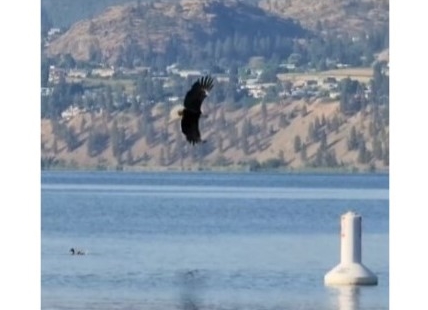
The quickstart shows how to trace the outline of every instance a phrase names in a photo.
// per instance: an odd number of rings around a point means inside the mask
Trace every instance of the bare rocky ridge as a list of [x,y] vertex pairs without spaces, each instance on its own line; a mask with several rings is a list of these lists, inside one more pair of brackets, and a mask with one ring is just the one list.
[[47,55],[70,54],[74,59],[86,61],[98,56],[104,62],[111,64],[120,56],[122,51],[132,44],[136,45],[143,50],[151,49],[156,52],[163,52],[167,46],[173,40],[179,40],[188,44],[189,49],[192,44],[199,43],[203,44],[208,40],[222,39],[235,33],[242,35],[268,35],[272,36],[276,33],[291,37],[302,36],[307,32],[291,19],[285,19],[255,6],[234,0],[183,0],[176,3],[161,1],[150,4],[142,4],[138,7],[136,3],[132,3],[108,8],[101,14],[91,19],[78,22],[71,27],[68,31],[51,43],[47,49]]
[[261,0],[258,5],[264,9],[282,16],[299,20],[303,26],[312,29],[316,29],[319,21],[325,30],[356,35],[367,29],[372,29],[379,26],[387,26],[389,23],[389,0],[321,0],[317,1],[311,0]]

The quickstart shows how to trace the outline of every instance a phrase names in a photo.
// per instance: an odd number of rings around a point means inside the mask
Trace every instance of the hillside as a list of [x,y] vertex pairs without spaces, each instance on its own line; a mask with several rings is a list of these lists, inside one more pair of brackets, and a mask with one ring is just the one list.
[[[314,29],[316,28],[317,21],[321,21],[325,28],[331,30],[335,29],[342,30],[358,31],[362,29],[367,29],[375,25],[384,25],[389,23],[389,0],[364,0],[360,1],[344,0],[246,0],[245,2],[249,4],[258,4],[262,8],[278,14],[298,20],[306,27]],[[91,18],[99,14],[109,6],[122,4],[131,2],[128,0],[76,0],[72,1],[66,0],[42,0],[41,3],[48,13],[55,27],[67,27],[81,20]],[[151,2],[157,2],[149,0],[141,0],[142,3]],[[171,3],[176,3],[180,0],[170,0]]]
[[[69,153],[63,140],[57,138],[55,142],[52,126],[53,122],[49,120],[42,120],[42,157],[53,156],[68,168],[96,168],[103,169],[122,166],[126,169],[216,169],[237,169],[254,165],[271,163],[273,168],[278,161],[284,163],[286,168],[299,170],[310,168],[318,155],[324,157],[332,153],[337,159],[339,169],[367,171],[374,168],[387,171],[388,167],[382,159],[374,159],[366,163],[359,163],[360,151],[347,149],[352,126],[364,136],[368,152],[373,152],[373,139],[369,133],[373,126],[373,119],[369,108],[351,117],[345,117],[339,113],[339,102],[323,102],[319,100],[307,103],[299,100],[266,105],[266,113],[264,117],[260,103],[249,109],[241,109],[229,112],[225,107],[213,107],[209,102],[203,107],[210,117],[201,121],[201,129],[203,138],[208,140],[207,144],[192,146],[184,142],[184,138],[179,129],[179,120],[176,113],[178,106],[168,109],[162,104],[156,105],[151,111],[151,117],[154,121],[154,127],[150,130],[141,128],[141,116],[136,116],[130,113],[117,113],[110,117],[100,114],[91,116],[87,113],[78,115],[63,124],[69,128],[73,127],[79,142],[79,147]],[[112,132],[113,125],[124,129],[125,140],[129,142],[129,150],[123,152],[119,159],[113,155],[112,141],[107,142],[102,152],[93,157],[88,154],[88,136],[91,131]],[[309,135],[311,123],[321,120],[322,131],[326,132],[326,150],[322,155],[317,154],[321,142],[314,142]],[[384,154],[388,147],[388,127],[384,127],[379,134]],[[300,136],[302,144],[306,144],[306,159],[303,158],[302,151],[295,152],[295,137]],[[249,129],[250,133],[244,143],[243,132]],[[161,136],[166,134],[168,143],[162,142]],[[337,129],[332,125],[337,122]],[[228,130],[232,127],[238,130]]]
[[[267,168],[296,169],[389,170],[389,47],[388,16],[389,4],[388,0],[319,0],[271,0],[251,1],[229,0],[182,0],[140,1],[108,7],[99,14],[75,23],[64,33],[57,29],[48,32],[50,21],[44,12],[43,48],[41,72],[42,164],[44,168],[53,167],[111,169],[263,169]],[[178,106],[193,80],[205,74],[215,76],[216,84],[203,108],[210,118],[200,120],[203,137],[208,144],[189,146],[181,133],[177,113]],[[98,9],[116,0],[105,0],[94,6]]]
[[367,30],[389,26],[389,0],[362,0],[358,1],[352,0],[277,0],[260,0],[259,6],[264,9],[282,16],[298,20],[305,27],[315,30],[325,30],[356,35]]
[[130,2],[130,0],[72,0],[74,1],[66,0],[41,0],[41,6],[48,14],[52,22],[54,27],[68,27],[78,21],[84,19],[90,18],[100,13],[108,7],[114,5]]
[[267,38],[284,37],[293,38],[307,36],[307,31],[290,19],[285,19],[244,2],[232,0],[183,0],[175,3],[167,1],[157,1],[153,3],[131,3],[119,6],[110,7],[96,17],[77,22],[65,33],[50,43],[47,49],[47,54],[51,56],[62,54],[69,54],[76,60],[86,61],[97,59],[106,63],[113,64],[128,51],[132,49],[136,53],[153,52],[163,53],[168,48],[175,48],[179,45],[189,49],[196,45],[202,46],[208,42],[213,42],[231,37],[255,37]]

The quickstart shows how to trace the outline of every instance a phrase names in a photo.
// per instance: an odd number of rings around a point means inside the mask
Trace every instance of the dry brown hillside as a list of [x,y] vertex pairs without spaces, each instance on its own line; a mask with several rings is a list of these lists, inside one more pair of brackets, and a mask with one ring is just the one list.
[[[369,109],[349,118],[344,117],[338,112],[339,102],[322,102],[318,100],[313,102],[295,101],[276,104],[267,104],[266,124],[264,124],[260,103],[249,109],[241,109],[234,111],[227,111],[225,107],[214,108],[208,103],[203,107],[209,114],[209,118],[201,120],[202,136],[209,141],[210,151],[203,157],[198,157],[198,148],[207,147],[202,145],[192,146],[183,142],[184,138],[179,129],[176,107],[171,110],[167,119],[162,104],[155,106],[152,111],[152,116],[155,120],[154,131],[150,140],[143,136],[138,137],[138,116],[121,112],[110,117],[94,114],[92,122],[89,114],[79,115],[64,123],[69,127],[74,127],[82,144],[72,152],[68,152],[64,141],[58,138],[56,142],[57,154],[54,153],[54,136],[52,132],[52,121],[42,119],[42,156],[54,156],[66,166],[83,168],[114,167],[119,164],[113,154],[111,142],[100,155],[92,157],[88,155],[87,137],[91,127],[109,132],[115,120],[119,127],[125,128],[126,138],[137,137],[132,143],[130,150],[123,153],[120,160],[124,168],[139,169],[190,169],[224,167],[232,169],[254,160],[261,163],[274,159],[280,159],[286,161],[288,169],[305,169],[313,161],[320,142],[311,142],[308,134],[310,125],[317,117],[330,122],[334,119],[339,122],[338,130],[327,131],[327,148],[330,153],[334,153],[338,161],[343,163],[343,167],[347,169],[357,168],[361,171],[369,169],[369,164],[358,164],[358,150],[348,151],[347,143],[352,126],[365,136],[367,150],[373,149],[369,133],[371,119]],[[248,153],[244,154],[241,136],[244,123],[250,121],[253,132],[248,139]],[[294,139],[298,134],[307,146],[307,161],[302,160],[301,152],[295,152]],[[381,160],[372,160],[370,164],[380,171],[388,169]],[[168,133],[168,143],[160,143],[160,134]],[[233,124],[238,130],[234,135],[227,129],[229,124]],[[388,126],[383,131],[383,142],[388,143]],[[180,143],[183,145],[182,155],[178,156]],[[288,125],[280,123],[286,117]],[[220,122],[223,113],[226,122]],[[306,114],[302,111],[305,106]]]
[[223,39],[233,34],[246,35],[252,35],[256,32],[263,36],[279,34],[293,37],[307,33],[300,26],[291,21],[244,2],[235,0],[182,0],[177,2],[159,1],[138,6],[134,3],[118,6],[109,7],[102,13],[91,19],[77,22],[65,33],[50,43],[47,49],[47,55],[71,54],[75,60],[87,61],[93,59],[112,64],[122,55],[124,50],[131,48],[136,48],[146,51],[163,52],[172,41],[182,41],[189,49],[192,44],[203,44],[209,40]]
[[281,15],[299,20],[305,27],[315,29],[319,20],[324,29],[335,30],[352,34],[356,34],[365,29],[371,29],[376,26],[384,25],[388,25],[389,21],[389,0],[295,0],[261,0],[259,6],[267,10]]

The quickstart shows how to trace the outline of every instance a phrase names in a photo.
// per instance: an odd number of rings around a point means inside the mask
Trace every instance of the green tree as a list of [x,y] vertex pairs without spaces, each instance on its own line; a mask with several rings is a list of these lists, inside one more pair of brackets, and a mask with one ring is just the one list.
[[352,126],[350,133],[350,135],[347,142],[348,149],[349,151],[354,150],[356,150],[358,147],[358,139],[357,132],[355,126]]
[[161,166],[165,166],[166,164],[165,152],[163,147],[161,147],[159,157],[159,165]]
[[319,133],[320,144],[320,148],[323,150],[327,150],[327,136],[325,132],[325,130],[321,130]]
[[135,96],[133,96],[131,102],[131,110],[134,115],[139,116],[141,112],[141,102],[139,102]]
[[76,133],[74,127],[71,127],[67,130],[66,130],[64,139],[67,147],[67,150],[70,152],[74,150],[78,147],[79,147],[81,143],[80,142]]
[[383,153],[383,163],[385,166],[389,166],[389,148],[388,144],[385,148],[384,152]]
[[57,155],[59,150],[58,147],[58,142],[56,136],[54,136],[53,141],[52,150],[55,155]]
[[301,110],[301,117],[305,117],[308,113],[307,111],[307,107],[305,103],[305,106],[304,104]]
[[74,58],[73,58],[71,54],[67,53],[67,54],[61,56],[60,63],[59,65],[61,68],[72,69],[76,67],[76,62]]
[[308,135],[309,141],[314,142],[320,141],[319,140],[318,132],[313,122],[312,121],[309,125],[308,131]]
[[373,156],[378,160],[382,160],[383,156],[383,152],[382,145],[381,141],[379,139],[375,138],[374,140],[373,138],[372,144]]
[[266,104],[263,100],[261,103],[261,107],[262,125],[262,131],[265,132],[266,132],[267,128],[267,118],[268,114]]
[[301,151],[302,149],[302,143],[301,139],[299,135],[296,135],[294,139],[294,152],[297,153]]
[[120,165],[121,161],[121,158],[122,154],[126,149],[125,129],[123,128],[119,128],[116,120],[114,120],[112,126],[110,136],[113,155],[117,160],[117,161]]
[[42,55],[41,62],[41,87],[47,87],[48,85],[49,73],[50,63],[49,59]]
[[144,127],[145,137],[146,143],[149,145],[153,145],[156,141],[157,140],[156,133],[153,122],[149,121],[144,123],[145,129]]
[[276,68],[272,67],[268,67],[263,70],[258,79],[260,83],[276,83],[278,79],[276,75],[277,71]]
[[97,156],[103,152],[108,146],[109,138],[109,134],[106,132],[102,132],[104,131],[92,128],[91,129],[88,136],[87,147],[87,153],[90,157],[94,157]]
[[287,127],[289,123],[287,119],[287,116],[285,114],[281,113],[279,116],[279,122],[278,126],[281,128],[285,128]]
[[349,78],[341,80],[339,85],[340,91],[340,111],[345,114],[353,114],[359,111],[362,107],[361,96],[357,96],[357,92],[361,89],[361,85],[357,80],[353,80]]
[[301,148],[300,157],[303,162],[306,162],[307,160],[307,148],[306,143],[302,143]]
[[248,137],[244,135],[242,135],[241,138],[241,144],[240,142],[241,148],[242,150],[245,155],[248,155],[250,151],[249,150],[249,146]]
[[86,124],[87,124],[86,118],[84,117],[82,117],[82,119],[80,123],[80,133],[84,132]]
[[371,156],[369,151],[367,150],[365,141],[363,140],[365,139],[360,139],[359,143],[358,144],[358,162],[361,163],[368,163],[370,160]]
[[217,149],[221,155],[224,151],[224,141],[222,135],[218,134],[220,135],[217,135]]
[[325,163],[327,167],[337,167],[338,165],[338,163],[334,149],[330,151],[326,151],[325,158]]
[[335,114],[331,121],[331,130],[335,132],[337,135],[338,131],[339,133],[340,121],[338,117],[337,114]]

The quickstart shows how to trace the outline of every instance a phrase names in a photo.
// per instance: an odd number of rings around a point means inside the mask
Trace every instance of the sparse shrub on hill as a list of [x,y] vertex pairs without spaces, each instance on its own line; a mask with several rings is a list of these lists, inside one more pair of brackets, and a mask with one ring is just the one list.
[[302,147],[302,143],[301,139],[299,135],[296,135],[294,139],[294,152],[297,153],[301,151]]
[[357,161],[360,163],[364,164],[369,163],[372,157],[372,156],[371,152],[367,149],[365,140],[364,139],[360,139],[358,143],[358,156]]
[[304,162],[308,161],[307,160],[307,148],[306,143],[302,143],[300,154],[300,159]]
[[58,159],[57,159],[53,156],[42,156],[41,159],[41,170],[46,170],[54,167],[58,165],[59,163]]
[[385,166],[389,166],[389,146],[386,146],[384,151],[383,154],[383,160],[382,158],[383,163]]
[[358,138],[357,131],[355,127],[356,126],[352,126],[349,137],[348,138],[347,143],[348,149],[349,151],[356,150],[358,147]]
[[78,136],[73,126],[67,129],[65,132],[64,141],[66,143],[67,149],[70,152],[74,150],[82,144],[79,140]]
[[114,119],[112,127],[110,131],[110,138],[113,155],[116,159],[118,163],[121,163],[121,158],[122,154],[127,148],[126,141],[125,128],[121,127],[118,127],[117,121],[115,120]]
[[373,155],[376,160],[382,160],[383,156],[383,150],[381,141],[377,138],[376,138],[372,140],[372,149]]
[[102,153],[108,146],[109,140],[109,134],[108,132],[104,132],[98,129],[94,129],[92,128],[89,133],[87,143],[87,154],[91,157],[95,157]]
[[289,125],[289,121],[287,120],[287,116],[285,114],[281,113],[279,117],[279,122],[278,126],[283,129],[287,127]]
[[339,165],[336,156],[335,151],[333,150],[324,149],[320,146],[317,150],[314,159],[308,165],[315,168],[326,167],[332,168],[340,166]]

